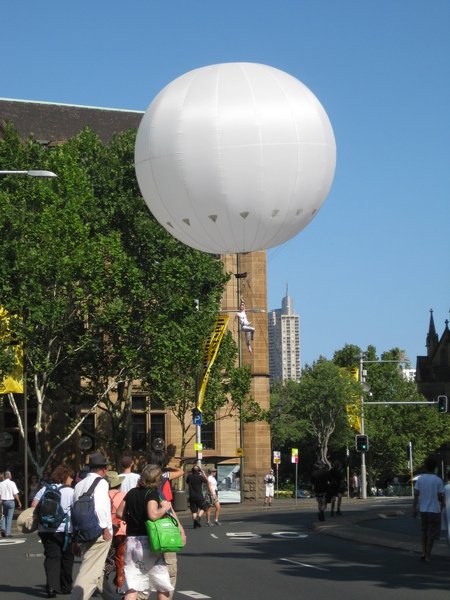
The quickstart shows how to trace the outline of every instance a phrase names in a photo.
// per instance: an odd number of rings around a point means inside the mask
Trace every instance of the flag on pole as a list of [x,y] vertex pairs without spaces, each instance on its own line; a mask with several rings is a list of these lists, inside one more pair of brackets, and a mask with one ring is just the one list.
[[197,409],[201,411],[204,400],[207,385],[210,373],[218,352],[220,344],[226,330],[229,319],[229,316],[221,314],[217,318],[212,332],[208,337],[205,343],[203,354],[203,368],[197,402]]
[[4,308],[0,306],[0,339],[2,342],[14,347],[15,355],[15,363],[11,373],[0,381],[0,394],[15,393],[23,393],[23,343],[13,345],[11,338],[10,323],[10,318],[8,312]]
[[[361,403],[359,398],[355,396],[354,402],[346,405],[346,409],[348,421],[350,426],[359,433],[361,433]],[[354,380],[359,381],[359,370],[356,366],[351,368],[344,368],[340,370],[350,373],[350,374]]]

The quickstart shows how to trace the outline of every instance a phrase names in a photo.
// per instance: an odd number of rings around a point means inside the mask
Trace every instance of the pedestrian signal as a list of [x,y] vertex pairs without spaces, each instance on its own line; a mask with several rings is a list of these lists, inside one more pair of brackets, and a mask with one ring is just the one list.
[[447,413],[448,411],[448,397],[444,395],[440,395],[437,399],[438,407],[438,411],[441,413]]
[[359,434],[355,436],[355,446],[357,451],[363,453],[367,452],[369,448],[369,440],[367,435],[361,434]]

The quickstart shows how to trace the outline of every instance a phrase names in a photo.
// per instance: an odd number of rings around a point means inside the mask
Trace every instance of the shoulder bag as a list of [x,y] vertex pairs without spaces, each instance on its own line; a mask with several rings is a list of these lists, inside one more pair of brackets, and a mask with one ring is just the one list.
[[184,547],[178,522],[176,518],[168,511],[164,517],[155,521],[148,519],[145,522],[148,537],[151,551],[155,553],[174,552],[180,552]]

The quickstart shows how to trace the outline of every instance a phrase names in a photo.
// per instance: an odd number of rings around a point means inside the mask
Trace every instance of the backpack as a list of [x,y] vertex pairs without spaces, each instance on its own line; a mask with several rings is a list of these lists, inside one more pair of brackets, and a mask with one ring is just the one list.
[[73,504],[71,513],[73,530],[75,535],[75,539],[79,542],[87,542],[95,540],[100,536],[102,532],[95,509],[95,503],[93,495],[95,488],[102,478],[97,477],[86,492],[80,495],[78,499]]
[[39,502],[37,507],[38,521],[41,526],[45,528],[57,529],[63,521],[68,521],[68,513],[65,513],[61,505],[61,487],[68,487],[66,486],[58,486],[55,484],[46,484],[46,488]]

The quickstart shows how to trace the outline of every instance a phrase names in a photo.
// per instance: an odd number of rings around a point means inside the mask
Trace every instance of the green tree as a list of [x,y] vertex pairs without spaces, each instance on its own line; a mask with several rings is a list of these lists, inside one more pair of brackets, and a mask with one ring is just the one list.
[[300,382],[289,381],[274,387],[271,400],[272,411],[277,412],[277,407],[281,408],[279,418],[273,419],[274,435],[277,442],[284,444],[290,438],[295,445],[300,447],[312,444],[317,459],[322,460],[329,464],[329,454],[333,436],[336,440],[349,435],[349,430],[345,407],[350,401],[353,395],[358,392],[359,386],[347,371],[341,369],[331,361],[322,358],[303,370]]
[[[382,354],[379,361],[394,361],[392,362],[378,362],[364,364],[367,371],[367,382],[370,386],[370,395],[365,403],[366,431],[370,440],[370,449],[367,455],[368,472],[373,480],[391,480],[393,475],[408,474],[407,449],[408,443],[412,441],[414,462],[416,468],[420,467],[427,456],[437,451],[450,438],[450,424],[444,415],[440,415],[433,404],[427,404],[425,398],[418,392],[415,382],[404,379],[399,360],[403,360],[404,352],[396,348]],[[370,405],[370,402],[386,402],[386,404]],[[392,402],[401,402],[406,404],[389,404]],[[423,404],[412,404],[419,402]]]
[[[16,330],[17,339],[24,342],[30,398],[36,409],[35,438],[36,453],[32,457],[36,470],[42,470],[57,448],[68,440],[80,425],[76,406],[82,403],[90,409],[102,408],[115,436],[98,440],[112,446],[115,454],[121,453],[129,441],[129,423],[133,382],[140,381],[148,386],[151,395],[170,407],[174,400],[179,401],[190,386],[198,373],[198,349],[212,327],[226,279],[222,263],[213,256],[193,250],[175,240],[155,221],[140,197],[133,169],[134,132],[126,132],[105,147],[89,129],[50,152],[31,141],[22,143],[14,130],[8,126],[0,143],[0,159],[5,168],[47,168],[59,174],[55,181],[32,181],[9,177],[0,182],[0,292],[3,304],[11,315],[26,315]],[[44,453],[44,429],[63,410],[70,421]],[[225,389],[235,377],[228,371],[224,381]],[[200,299],[200,311],[196,312],[194,299]],[[188,374],[185,382],[178,376]]]

